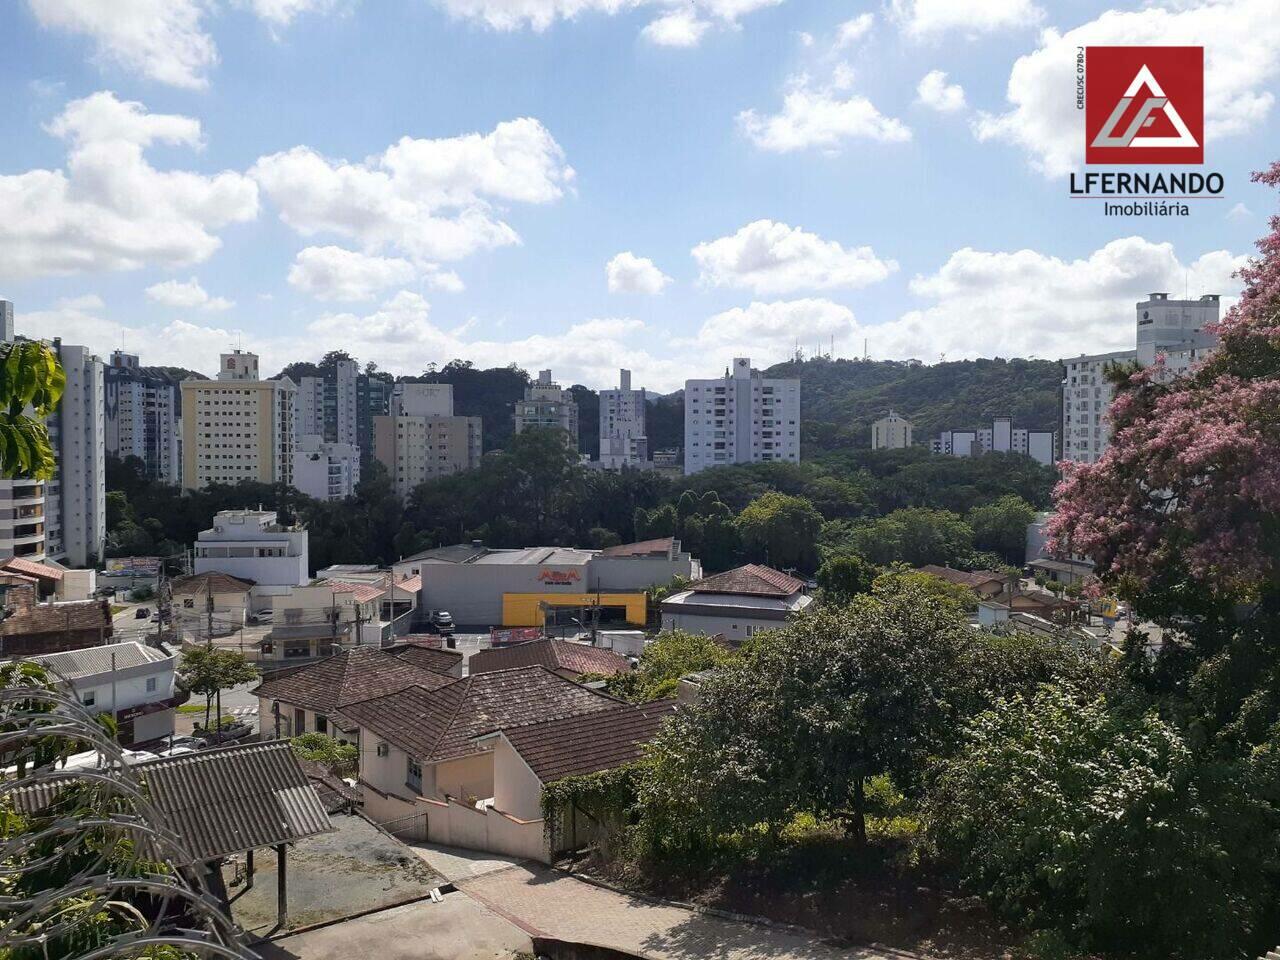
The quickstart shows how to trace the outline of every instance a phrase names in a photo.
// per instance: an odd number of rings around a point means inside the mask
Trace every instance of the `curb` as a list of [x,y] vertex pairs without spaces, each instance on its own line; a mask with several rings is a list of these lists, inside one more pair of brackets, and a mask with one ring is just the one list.
[[[432,899],[432,894],[430,892],[394,903],[370,908],[342,916],[306,925],[273,935],[255,937],[252,942],[259,943],[280,941],[296,935],[310,932],[375,914]],[[441,887],[436,889],[446,892]]]

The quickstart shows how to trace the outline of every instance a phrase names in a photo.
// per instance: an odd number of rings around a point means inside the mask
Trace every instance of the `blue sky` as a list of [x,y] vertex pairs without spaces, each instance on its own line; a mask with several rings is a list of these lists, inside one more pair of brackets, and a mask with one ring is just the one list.
[[[639,383],[664,392],[746,354],[762,365],[834,340],[836,355],[924,359],[1029,355],[1053,357],[1125,347],[1132,341],[1132,301],[1151,290],[1235,293],[1231,274],[1264,228],[1274,200],[1246,176],[1275,157],[1280,34],[1271,0],[1180,0],[1143,4],[998,0],[838,3],[780,0],[25,0],[0,7],[0,143],[0,296],[15,300],[19,331],[140,353],[144,361],[212,370],[218,352],[236,342],[261,354],[267,370],[338,347],[401,374],[455,358],[553,368],[560,380],[608,387],[625,364]],[[1206,169],[1223,173],[1226,198],[1196,203],[1188,218],[1106,218],[1097,203],[1069,200],[1066,173],[1083,169],[1083,136],[1071,76],[1076,43],[1206,46]]]

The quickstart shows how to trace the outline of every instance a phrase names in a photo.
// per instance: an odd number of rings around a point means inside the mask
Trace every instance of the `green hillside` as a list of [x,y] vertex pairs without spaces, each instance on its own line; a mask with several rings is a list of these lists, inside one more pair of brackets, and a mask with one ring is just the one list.
[[926,442],[944,430],[987,427],[995,416],[1012,416],[1015,427],[1056,431],[1059,417],[1061,366],[1051,360],[985,359],[914,366],[895,361],[831,360],[820,358],[776,365],[767,369],[767,376],[800,378],[803,447],[806,452],[869,446],[870,424],[891,408],[912,422],[916,443]]

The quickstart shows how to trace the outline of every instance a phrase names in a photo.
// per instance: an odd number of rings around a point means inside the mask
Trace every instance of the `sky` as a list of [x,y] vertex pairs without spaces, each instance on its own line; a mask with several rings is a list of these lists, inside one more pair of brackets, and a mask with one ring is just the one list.
[[[1275,197],[1247,177],[1277,158],[1280,31],[1273,0],[1168,0],[1146,3],[1027,0],[691,0],[16,0],[0,7],[0,298],[14,300],[18,331],[212,373],[219,353],[237,345],[260,354],[265,375],[336,348],[399,375],[455,360],[553,370],[558,381],[608,388],[625,365],[637,386],[668,392],[690,377],[715,377],[735,355],[764,366],[802,352],[877,359],[1056,358],[1132,346],[1135,302],[1150,292],[1238,294],[1233,277],[1274,211]],[[1203,45],[1205,49],[1205,167],[1224,176],[1223,197],[1191,203],[1188,217],[1104,216],[1101,203],[1070,199],[1068,175],[1084,171],[1083,115],[1074,106],[1077,45]]]

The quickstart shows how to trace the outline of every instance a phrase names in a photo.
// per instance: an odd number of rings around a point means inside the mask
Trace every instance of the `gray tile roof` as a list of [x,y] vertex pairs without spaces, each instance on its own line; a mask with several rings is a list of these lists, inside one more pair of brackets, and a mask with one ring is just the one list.
[[297,840],[334,830],[325,809],[287,741],[282,740],[221,747],[136,765],[133,770],[144,780],[153,802],[177,834],[186,842],[195,862],[248,850]]
[[586,674],[613,675],[631,670],[631,664],[627,659],[610,650],[558,639],[541,639],[514,645],[477,651],[471,657],[468,663],[469,672],[474,675],[499,670],[532,665],[542,665],[553,671],[561,670],[579,675]]
[[435,689],[454,680],[386,651],[370,647],[355,647],[314,664],[268,675],[253,692],[260,697],[268,698],[328,715],[348,704],[393,692],[414,685]]
[[693,593],[711,593],[754,596],[787,597],[804,589],[804,582],[772,568],[757,564],[748,564],[695,582],[690,588]]
[[676,709],[676,700],[663,700],[637,706],[629,704],[583,716],[553,719],[503,730],[503,734],[542,783],[550,783],[565,777],[592,773],[621,766],[639,759],[644,744],[651,740],[663,719]]
[[32,657],[30,659],[45,665],[63,679],[72,680],[94,675],[110,673],[113,668],[117,671],[170,660],[173,655],[163,650],[133,641],[79,649]]

